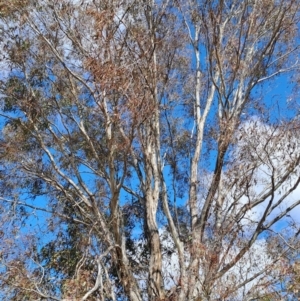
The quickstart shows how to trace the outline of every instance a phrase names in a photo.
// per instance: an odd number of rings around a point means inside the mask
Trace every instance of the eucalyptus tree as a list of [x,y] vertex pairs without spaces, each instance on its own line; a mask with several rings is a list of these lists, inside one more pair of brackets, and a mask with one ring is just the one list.
[[297,97],[299,62],[299,0],[163,1],[134,1],[15,0],[8,3],[0,0],[1,36],[1,174],[1,288],[7,300],[245,300],[272,296],[272,301],[283,297],[278,284],[294,275],[290,267],[298,255],[300,227],[293,215],[300,203],[297,193],[299,181],[299,126]]

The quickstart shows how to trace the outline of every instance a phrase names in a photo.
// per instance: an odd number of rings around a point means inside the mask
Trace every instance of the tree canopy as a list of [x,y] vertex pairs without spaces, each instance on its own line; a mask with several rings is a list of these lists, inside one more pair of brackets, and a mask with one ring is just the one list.
[[299,280],[300,189],[299,72],[299,38],[300,4],[299,0],[123,0],[12,0],[0,2],[1,59],[0,86],[0,285],[3,298],[10,301],[33,300],[81,301],[88,300],[176,301],[259,300],[296,300]]

